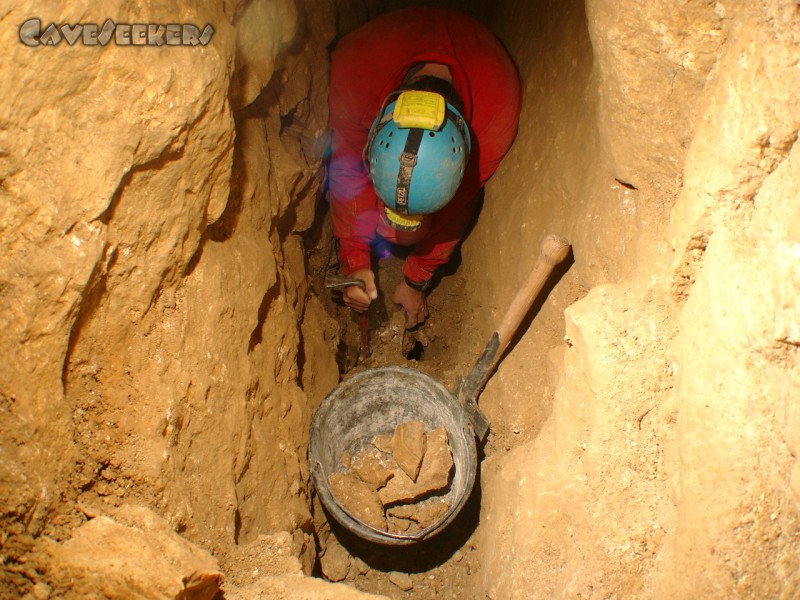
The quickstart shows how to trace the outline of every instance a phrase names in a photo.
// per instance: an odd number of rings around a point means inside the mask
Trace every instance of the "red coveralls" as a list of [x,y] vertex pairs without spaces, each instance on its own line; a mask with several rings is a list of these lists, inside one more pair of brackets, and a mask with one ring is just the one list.
[[[414,246],[403,266],[403,274],[414,283],[427,283],[437,267],[447,262],[466,229],[480,191],[509,149],[517,132],[521,99],[521,85],[516,67],[501,43],[480,23],[458,12],[429,8],[412,8],[385,14],[342,38],[333,53],[329,100],[332,135],[332,153],[329,169],[329,196],[334,232],[340,243],[339,257],[345,274],[370,267],[370,244],[379,236],[393,243]],[[444,208],[425,218],[426,223],[415,233],[396,231],[386,221],[382,203],[377,197],[362,163],[362,153],[371,126],[386,96],[400,86],[410,67],[425,61],[449,65],[455,89],[464,104],[464,116],[470,127],[472,151],[462,182],[455,196]]]

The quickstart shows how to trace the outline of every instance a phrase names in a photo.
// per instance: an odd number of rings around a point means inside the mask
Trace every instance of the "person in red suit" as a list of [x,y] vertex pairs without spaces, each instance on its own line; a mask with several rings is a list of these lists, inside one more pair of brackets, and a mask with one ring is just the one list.
[[479,194],[510,148],[517,133],[521,103],[521,85],[517,68],[500,41],[481,23],[456,11],[430,8],[410,8],[383,15],[342,38],[333,51],[329,101],[332,148],[328,172],[328,196],[343,274],[365,280],[365,288],[353,286],[344,290],[344,302],[357,312],[364,312],[378,295],[371,263],[371,248],[381,241],[409,248],[403,266],[404,279],[394,291],[393,301],[405,310],[407,328],[422,323],[428,314],[425,295],[436,268],[446,263],[462,238],[475,211]]

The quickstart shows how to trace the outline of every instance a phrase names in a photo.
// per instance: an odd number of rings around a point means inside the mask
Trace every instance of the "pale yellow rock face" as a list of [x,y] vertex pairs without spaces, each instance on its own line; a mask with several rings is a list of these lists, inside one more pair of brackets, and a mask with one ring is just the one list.
[[[248,3],[184,2],[121,5],[113,2],[23,3],[1,12],[0,185],[0,327],[5,358],[0,363],[0,393],[4,530],[10,535],[50,533],[64,540],[87,513],[99,518],[125,500],[151,507],[190,540],[215,551],[254,539],[259,533],[296,530],[310,522],[306,448],[311,412],[339,377],[334,358],[336,328],[308,289],[302,233],[312,225],[322,179],[321,151],[325,144],[327,70],[315,71],[310,64],[328,60],[325,48],[334,34],[327,7],[320,5],[313,35],[303,39],[287,57],[286,46],[296,41],[298,5],[265,1]],[[215,31],[209,45],[189,47],[58,46],[29,48],[18,40],[18,25],[33,15],[48,23],[130,22],[211,24]],[[300,532],[298,545],[313,552],[313,538]]]
[[[525,248],[553,230],[572,240],[575,262],[546,301],[530,329],[505,360],[480,399],[497,436],[482,467],[482,520],[477,533],[483,594],[496,598],[611,597],[668,598],[794,597],[800,589],[800,504],[797,391],[800,380],[800,236],[797,90],[800,85],[800,15],[794,3],[609,2],[592,0],[586,4],[587,31],[580,33],[578,4],[541,25],[542,41],[510,35],[522,28],[509,12],[499,18],[539,104],[525,106],[534,123],[523,125],[508,168],[491,181],[475,242],[465,244],[465,266],[475,273],[468,289],[499,316],[508,302],[497,299],[524,276]],[[499,247],[491,270],[478,257],[487,250],[478,244],[500,231],[517,242]],[[521,188],[515,155],[533,157],[529,192]],[[540,42],[559,49],[543,65],[527,59]],[[533,90],[538,83],[563,103],[554,109]],[[496,287],[477,284],[479,272],[498,281]],[[563,329],[553,326],[564,311]],[[523,270],[515,279],[500,274]]]
[[[34,456],[22,451],[10,468],[27,472],[29,482],[21,491],[21,503],[33,493],[53,503],[77,462],[87,469],[75,483],[86,486],[99,465],[113,463],[127,480],[146,480],[158,486],[167,451],[167,409],[190,383],[160,379],[179,357],[161,355],[163,341],[179,350],[182,331],[163,332],[167,322],[159,323],[165,305],[173,307],[187,267],[201,244],[204,230],[219,218],[228,201],[235,124],[226,99],[232,61],[233,32],[224,14],[212,6],[190,8],[183,13],[187,21],[219,23],[212,44],[204,47],[143,48],[68,46],[29,48],[17,40],[17,27],[3,27],[2,46],[12,68],[3,68],[5,96],[0,108],[3,154],[3,259],[1,268],[3,303],[15,310],[2,312],[3,346],[15,349],[1,365],[2,389],[11,420],[29,433]],[[115,4],[76,3],[73,13],[88,22],[103,22]],[[20,5],[5,16],[5,23],[20,23],[30,14],[62,16],[52,5]],[[124,456],[113,457],[112,442],[129,442]],[[145,16],[155,21],[167,19],[170,13],[156,10]],[[140,364],[160,365],[150,373],[135,373]]]
[[223,579],[216,562],[211,555],[183,539],[172,530],[168,523],[147,509],[123,505],[114,518],[103,516],[92,520],[80,527],[72,538],[62,545],[51,544],[49,548],[56,581],[67,588],[73,597],[94,595],[94,590],[105,589],[112,593],[113,597],[140,597],[172,599],[185,592],[189,597],[210,598],[220,591]]

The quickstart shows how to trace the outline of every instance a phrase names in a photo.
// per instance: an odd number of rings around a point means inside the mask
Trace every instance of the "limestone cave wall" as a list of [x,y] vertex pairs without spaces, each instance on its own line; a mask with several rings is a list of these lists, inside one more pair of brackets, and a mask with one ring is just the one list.
[[[2,360],[0,364],[2,470],[3,594],[21,595],[48,571],[53,592],[80,573],[105,570],[96,558],[87,565],[77,547],[56,564],[53,543],[68,540],[79,525],[113,517],[134,528],[143,521],[119,516],[128,506],[145,507],[170,530],[214,553],[271,532],[290,531],[289,549],[309,571],[314,560],[305,447],[312,410],[339,377],[331,346],[336,347],[336,326],[309,289],[303,235],[312,226],[325,174],[321,160],[326,142],[327,45],[334,36],[336,19],[331,4],[286,1],[145,3],[81,2],[18,3],[1,14],[3,99],[0,103],[0,196],[2,203]],[[182,23],[215,27],[209,45],[145,47],[67,45],[29,47],[19,42],[19,25],[33,15],[48,23],[174,23],[178,14]],[[119,584],[116,594],[136,587],[110,566],[104,578]],[[183,571],[158,591],[177,594]]]
[[539,240],[552,229],[573,241],[574,262],[545,302],[530,329],[504,361],[481,399],[492,420],[510,428],[520,442],[505,443],[483,466],[484,515],[477,548],[487,547],[482,590],[494,598],[609,597],[791,597],[798,593],[798,511],[800,504],[797,452],[799,281],[797,136],[800,119],[792,92],[799,82],[798,7],[788,2],[589,2],[550,11],[554,3],[540,2],[540,19],[521,20],[514,2],[495,13],[496,26],[522,67],[526,82],[525,122],[510,159],[490,184],[482,217],[463,251],[470,292],[491,326],[534,259]]

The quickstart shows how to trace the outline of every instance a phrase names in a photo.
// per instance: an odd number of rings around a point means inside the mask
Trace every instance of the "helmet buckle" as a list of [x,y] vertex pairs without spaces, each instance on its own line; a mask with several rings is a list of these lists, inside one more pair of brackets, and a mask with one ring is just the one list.
[[412,167],[416,166],[417,162],[417,154],[410,152],[401,152],[399,159],[400,164],[404,167]]

